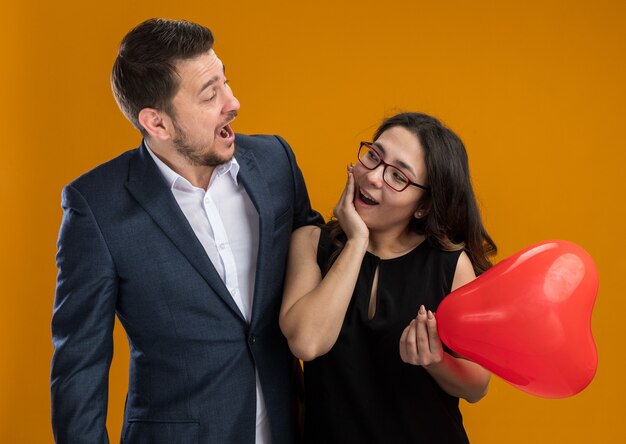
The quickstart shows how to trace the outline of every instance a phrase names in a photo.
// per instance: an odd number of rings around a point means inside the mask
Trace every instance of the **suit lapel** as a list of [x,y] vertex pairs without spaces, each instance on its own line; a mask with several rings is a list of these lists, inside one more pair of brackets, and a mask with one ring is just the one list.
[[259,215],[259,239],[252,314],[252,323],[259,314],[261,309],[264,295],[263,289],[268,288],[266,283],[268,279],[275,279],[276,277],[267,275],[268,264],[271,260],[270,253],[272,249],[272,242],[274,227],[274,218],[271,195],[266,180],[261,173],[260,168],[252,150],[244,144],[238,143],[236,157],[240,166],[239,179],[250,197]]
[[201,244],[158,169],[143,144],[131,160],[129,170],[129,178],[126,187],[142,208],[146,211],[165,234],[176,246],[220,298],[240,317],[244,319],[241,313],[214,267]]

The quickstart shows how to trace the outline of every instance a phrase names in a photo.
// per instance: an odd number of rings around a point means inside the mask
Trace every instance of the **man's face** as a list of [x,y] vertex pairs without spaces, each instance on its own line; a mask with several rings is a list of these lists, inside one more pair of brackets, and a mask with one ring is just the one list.
[[230,89],[224,71],[224,66],[213,50],[195,58],[178,62],[175,67],[180,79],[179,88],[171,103],[175,114],[171,117],[175,132],[173,141],[177,151],[193,166],[216,166],[230,160],[235,152],[234,133],[229,124],[235,119],[240,105]]

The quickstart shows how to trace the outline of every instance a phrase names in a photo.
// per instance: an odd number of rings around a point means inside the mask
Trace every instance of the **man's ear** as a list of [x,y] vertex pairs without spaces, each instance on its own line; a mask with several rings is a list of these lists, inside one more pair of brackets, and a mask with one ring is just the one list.
[[151,137],[158,140],[170,140],[173,136],[172,132],[173,128],[173,125],[171,120],[167,114],[152,108],[143,108],[138,115],[138,121],[148,134]]

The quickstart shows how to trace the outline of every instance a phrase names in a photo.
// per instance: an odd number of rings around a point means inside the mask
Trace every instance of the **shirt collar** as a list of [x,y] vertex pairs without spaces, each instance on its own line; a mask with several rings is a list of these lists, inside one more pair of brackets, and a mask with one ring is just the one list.
[[[150,148],[146,140],[144,139],[143,143],[152,158],[166,181],[171,190],[178,183],[187,188],[196,188],[186,179],[174,171],[157,156]],[[228,173],[229,173],[236,186],[238,182],[237,178],[240,167],[234,156],[231,160],[223,164],[219,165],[215,168],[210,180],[209,187],[216,178],[221,177]]]

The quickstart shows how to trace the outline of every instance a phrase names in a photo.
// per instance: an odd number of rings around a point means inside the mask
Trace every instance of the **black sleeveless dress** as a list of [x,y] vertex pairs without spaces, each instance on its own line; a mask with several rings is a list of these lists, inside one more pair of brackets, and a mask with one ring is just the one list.
[[[441,444],[469,442],[463,426],[457,398],[446,394],[423,368],[402,362],[399,353],[399,340],[404,329],[416,315],[421,304],[434,312],[450,290],[460,252],[445,252],[425,241],[412,251],[400,257],[383,261],[369,252],[365,255],[352,299],[349,305],[340,334],[333,348],[326,354],[306,363],[304,367],[305,393],[305,423],[304,432],[306,444],[388,444],[417,443]],[[327,228],[323,226],[318,249],[318,262],[323,273],[326,269],[332,249]],[[368,320],[368,307],[376,267],[379,267],[376,309],[373,318]]]

